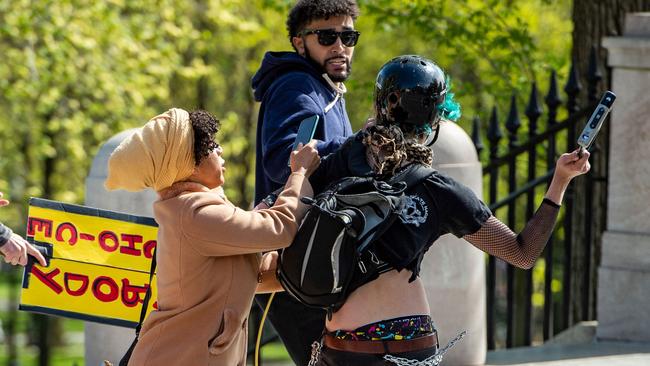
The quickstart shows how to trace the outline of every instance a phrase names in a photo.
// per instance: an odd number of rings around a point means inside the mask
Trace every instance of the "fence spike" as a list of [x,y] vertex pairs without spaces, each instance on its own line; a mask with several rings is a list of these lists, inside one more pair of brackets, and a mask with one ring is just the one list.
[[582,86],[580,82],[577,68],[575,60],[574,60],[571,66],[569,74],[569,78],[566,85],[565,84],[564,91],[569,95],[576,95],[582,90]]
[[509,133],[509,143],[511,147],[515,145],[517,140],[517,131],[521,125],[521,121],[520,120],[518,111],[516,97],[516,93],[511,96],[510,110],[506,122],[505,126]]
[[534,81],[531,87],[531,91],[528,104],[525,111],[526,116],[529,118],[530,124],[529,131],[529,135],[534,136],[537,132],[537,120],[543,112],[542,106],[539,101],[537,85]]
[[545,98],[545,102],[549,109],[550,110],[554,110],[561,105],[562,101],[558,91],[557,78],[555,70],[551,70],[551,73],[548,93]]
[[566,85],[565,84],[564,91],[568,94],[567,107],[568,111],[570,115],[571,115],[578,111],[579,107],[577,101],[578,94],[582,90],[582,86],[579,79],[579,76],[575,60],[574,60],[571,67],[569,74],[569,78]]
[[499,141],[503,136],[498,120],[498,113],[496,105],[495,105],[492,110],[487,133],[488,140],[490,144],[490,159],[496,158],[498,149],[498,145]]
[[480,132],[480,128],[481,124],[480,119],[478,116],[474,116],[473,121],[471,137],[480,159],[480,157],[481,152],[484,148]]

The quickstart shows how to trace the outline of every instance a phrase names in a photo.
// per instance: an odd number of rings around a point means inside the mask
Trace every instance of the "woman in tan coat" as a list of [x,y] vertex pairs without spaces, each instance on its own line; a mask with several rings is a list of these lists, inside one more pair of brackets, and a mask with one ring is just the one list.
[[[318,154],[310,143],[291,154],[290,165],[292,173],[274,206],[268,209],[248,212],[234,206],[223,194],[224,173],[225,169],[221,147],[213,140],[218,128],[218,121],[204,111],[187,112],[180,109],[173,109],[156,117],[119,145],[110,158],[106,188],[136,190],[153,187],[161,198],[154,203],[154,215],[158,224],[157,271],[158,310],[153,311],[144,322],[138,343],[128,365],[245,365],[247,345],[247,320],[253,297],[261,277],[275,279],[271,268],[262,268],[262,252],[289,246],[306,209],[298,197],[313,195],[307,178],[319,164]],[[260,276],[265,270],[270,276]]]

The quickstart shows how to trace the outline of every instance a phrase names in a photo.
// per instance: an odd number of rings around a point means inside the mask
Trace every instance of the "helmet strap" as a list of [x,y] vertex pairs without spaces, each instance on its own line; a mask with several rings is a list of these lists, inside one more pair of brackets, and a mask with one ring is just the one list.
[[434,135],[432,140],[428,142],[427,142],[425,146],[430,147],[437,141],[439,134],[440,127],[440,123],[438,123],[436,127],[435,131],[433,131]]

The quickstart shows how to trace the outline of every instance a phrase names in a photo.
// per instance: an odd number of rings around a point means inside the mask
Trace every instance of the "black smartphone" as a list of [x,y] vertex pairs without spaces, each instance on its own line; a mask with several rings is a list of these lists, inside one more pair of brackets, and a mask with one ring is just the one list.
[[606,117],[610,111],[617,96],[612,91],[606,91],[603,95],[598,105],[585,126],[578,138],[577,143],[581,148],[579,155],[582,155],[582,151],[583,151],[589,148],[595,139]]
[[[313,115],[302,120],[299,127],[292,149],[292,151],[296,150],[301,142],[304,145],[308,143],[313,137],[315,133],[318,123],[319,119],[319,115]],[[287,165],[290,165],[289,161]]]

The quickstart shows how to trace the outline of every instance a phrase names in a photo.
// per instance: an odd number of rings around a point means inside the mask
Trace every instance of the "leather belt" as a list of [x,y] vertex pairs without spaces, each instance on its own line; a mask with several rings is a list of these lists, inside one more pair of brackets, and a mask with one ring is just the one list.
[[411,352],[421,350],[435,346],[438,347],[438,340],[437,333],[433,332],[432,334],[414,339],[406,340],[366,341],[344,340],[338,339],[326,333],[323,338],[325,346],[331,349],[342,351],[358,353],[379,354],[389,354]]

